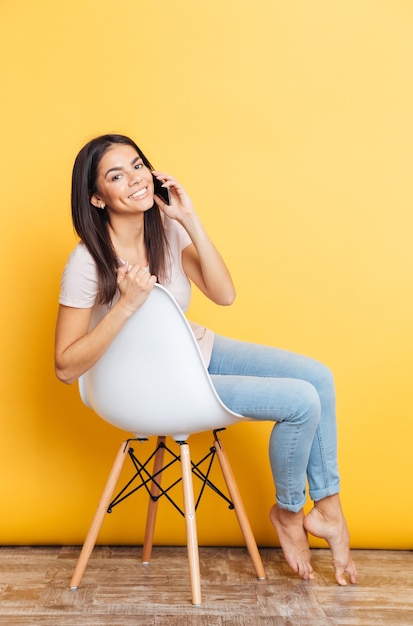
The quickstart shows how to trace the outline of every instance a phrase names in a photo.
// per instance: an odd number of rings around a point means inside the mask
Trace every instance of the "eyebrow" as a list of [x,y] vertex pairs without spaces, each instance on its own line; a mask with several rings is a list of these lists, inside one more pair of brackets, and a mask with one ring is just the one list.
[[[111,168],[105,173],[104,177],[106,178],[109,173],[116,171],[122,171],[124,168],[120,166],[116,166],[112,168]],[[140,156],[138,154],[131,162],[132,167],[137,161],[142,160]]]

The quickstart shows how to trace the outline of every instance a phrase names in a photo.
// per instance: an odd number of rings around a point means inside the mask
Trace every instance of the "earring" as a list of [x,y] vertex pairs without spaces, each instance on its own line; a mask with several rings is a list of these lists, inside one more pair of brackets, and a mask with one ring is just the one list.
[[104,210],[105,209],[105,205],[103,203],[100,207],[101,210]]

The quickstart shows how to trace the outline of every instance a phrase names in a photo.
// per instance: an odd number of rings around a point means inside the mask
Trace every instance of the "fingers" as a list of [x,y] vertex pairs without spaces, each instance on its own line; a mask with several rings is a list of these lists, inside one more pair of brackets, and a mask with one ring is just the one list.
[[117,269],[117,273],[118,281],[125,276],[128,272],[131,266],[126,262],[123,262],[121,266]]
[[170,218],[181,221],[194,213],[194,208],[191,199],[186,191],[178,182],[175,178],[163,172],[157,171],[153,171],[153,174],[157,179],[162,181],[164,187],[168,188],[170,193],[170,203],[167,204],[157,196],[154,196],[154,200],[160,210]]
[[166,173],[156,170],[152,172],[152,173],[157,179],[161,181],[164,187],[168,187],[172,191],[176,191],[179,193],[185,193],[184,189],[179,183],[176,178]]
[[155,170],[151,172],[157,179],[163,182],[167,182],[174,183],[178,184],[176,179],[172,176],[164,172],[158,171],[159,170]]
[[148,268],[137,265],[132,266],[126,263],[117,269],[117,280],[119,287],[122,282],[125,286],[127,284],[144,291],[148,289],[150,290],[156,282],[156,276],[151,275]]

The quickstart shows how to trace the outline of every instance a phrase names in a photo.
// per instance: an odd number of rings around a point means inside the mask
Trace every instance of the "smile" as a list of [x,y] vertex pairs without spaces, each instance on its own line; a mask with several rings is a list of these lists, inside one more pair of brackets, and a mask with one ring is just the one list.
[[143,196],[147,191],[147,187],[146,187],[142,189],[138,191],[129,196],[130,199],[139,198]]

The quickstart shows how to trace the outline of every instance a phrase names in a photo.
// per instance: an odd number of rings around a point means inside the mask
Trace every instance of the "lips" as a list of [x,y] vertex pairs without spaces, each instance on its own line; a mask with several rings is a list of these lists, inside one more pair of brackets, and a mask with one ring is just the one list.
[[144,188],[137,191],[128,197],[131,199],[136,199],[141,197],[145,195],[147,191],[147,189],[149,188],[145,187]]

